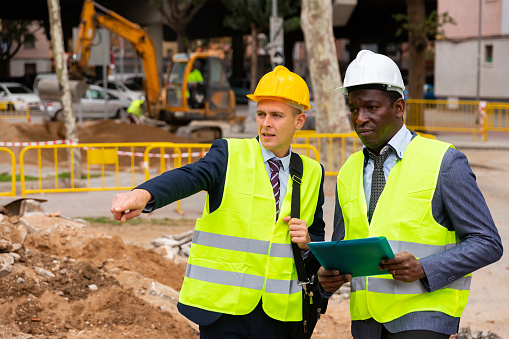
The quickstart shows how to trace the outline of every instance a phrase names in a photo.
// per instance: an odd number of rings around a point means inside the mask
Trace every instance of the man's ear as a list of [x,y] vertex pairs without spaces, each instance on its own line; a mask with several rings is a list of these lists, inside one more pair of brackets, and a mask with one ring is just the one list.
[[305,114],[303,113],[299,113],[296,117],[295,131],[296,130],[300,130],[304,125],[306,118]]
[[396,108],[396,113],[398,118],[403,118],[405,111],[406,107],[406,103],[403,98],[398,98],[394,104],[395,110]]

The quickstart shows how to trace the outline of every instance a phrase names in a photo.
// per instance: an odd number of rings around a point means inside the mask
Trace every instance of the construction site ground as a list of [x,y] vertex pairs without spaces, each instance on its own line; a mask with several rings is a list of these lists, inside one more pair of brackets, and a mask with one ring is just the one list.
[[[139,221],[123,225],[110,219],[109,207],[116,191],[100,192],[33,194],[31,198],[48,199],[41,204],[44,213],[24,216],[0,216],[0,238],[9,240],[12,244],[23,242],[23,247],[14,249],[21,257],[12,266],[12,272],[0,278],[0,338],[197,338],[199,334],[197,327],[179,314],[175,307],[185,268],[185,259],[179,257],[175,260],[166,259],[150,242],[164,234],[178,234],[192,229],[203,208],[206,193],[202,192],[181,201],[182,214],[176,213],[176,203],[141,217]],[[509,243],[509,149],[509,135],[501,133],[488,134],[488,142],[474,142],[471,134],[440,133],[437,138],[454,143],[467,156],[499,230],[504,244]],[[509,257],[505,254],[501,260],[474,273],[469,302],[461,320],[460,328],[495,333],[502,338],[509,338]],[[85,124],[80,130],[80,142],[176,141],[175,136],[155,127],[114,124],[110,121]],[[327,312],[318,323],[312,338],[350,338],[349,298],[339,294],[332,298]],[[53,124],[31,123],[8,124],[0,121],[3,134],[0,141],[42,141],[62,139],[62,127]],[[334,178],[326,178],[324,216],[326,223],[326,241],[331,237],[334,202]],[[248,116],[244,133],[230,130],[224,136],[256,136],[254,120]],[[1,205],[12,198],[1,198]],[[4,173],[7,166],[0,164]],[[80,218],[96,218],[85,221]]]

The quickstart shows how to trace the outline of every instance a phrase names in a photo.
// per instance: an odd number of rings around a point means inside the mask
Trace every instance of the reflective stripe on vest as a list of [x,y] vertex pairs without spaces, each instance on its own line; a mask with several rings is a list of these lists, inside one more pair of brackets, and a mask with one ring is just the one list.
[[456,243],[452,243],[443,245],[433,245],[410,242],[392,240],[388,240],[389,244],[394,253],[397,253],[405,250],[412,253],[416,258],[422,258],[451,249],[457,245]]
[[[373,277],[369,277],[369,286],[366,290],[366,277],[359,277],[352,280],[351,288],[351,292],[355,292],[365,290],[378,293],[395,294],[416,294],[427,293],[427,292],[419,281],[408,283],[392,279],[388,279]],[[452,289],[461,291],[470,289],[471,280],[471,276],[465,276],[441,288],[444,289]]]
[[[417,259],[443,252],[455,246],[459,240],[455,232],[449,230],[436,222],[432,214],[431,204],[444,154],[451,145],[439,141],[426,139],[418,136],[411,141],[405,152],[404,158],[395,165],[388,176],[386,185],[378,201],[371,224],[367,220],[367,209],[363,186],[364,155],[361,151],[352,155],[342,167],[338,176],[338,196],[345,222],[345,239],[355,239],[373,236],[386,236],[394,253],[405,251],[412,253]],[[439,311],[454,317],[460,316],[467,302],[471,278],[470,275],[460,278],[445,287],[430,293],[426,292],[419,281],[407,283],[395,280],[389,274],[372,277],[355,278],[352,282],[351,307],[351,320],[360,320],[372,318],[381,323],[387,322],[416,311]],[[418,172],[420,180],[413,180]]]
[[260,254],[265,254],[269,253],[269,246],[270,246],[270,257],[280,257],[293,258],[293,254],[291,244],[281,244],[273,243],[271,247],[269,241],[265,241],[218,234],[195,230],[194,229],[192,243],[224,249]]
[[[242,273],[221,271],[199,266],[195,266],[188,264],[186,268],[185,276],[194,279],[205,281],[212,283],[253,289],[261,291],[265,280],[263,277]],[[298,285],[298,280],[296,279],[290,281],[282,280],[267,279],[265,288],[265,292],[269,293],[288,294],[300,293],[302,291],[302,287]]]
[[[292,187],[291,179],[287,184],[287,195],[283,198],[280,210],[280,218],[276,220],[274,195],[257,139],[228,139],[228,163],[222,200],[220,206],[210,214],[207,197],[202,218],[197,220],[184,280],[178,301],[183,304],[221,313],[239,315],[248,314],[257,306],[261,297],[264,311],[268,316],[281,321],[300,321],[302,317],[302,287],[297,284],[297,277],[287,222],[281,221],[285,216],[290,215]],[[302,156],[304,171],[301,187],[301,218],[308,226],[312,225],[317,204],[322,172],[320,165],[316,161]]]

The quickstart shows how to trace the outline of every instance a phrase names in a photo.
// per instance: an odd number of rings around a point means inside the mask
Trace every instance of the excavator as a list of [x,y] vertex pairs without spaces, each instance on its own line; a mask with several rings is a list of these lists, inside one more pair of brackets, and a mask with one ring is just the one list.
[[[209,142],[222,137],[222,131],[220,122],[232,122],[243,126],[243,120],[236,117],[235,98],[227,80],[221,57],[214,52],[202,52],[187,54],[175,54],[167,69],[163,88],[160,87],[154,44],[147,32],[141,27],[110,10],[91,0],[84,0],[77,42],[73,56],[69,61],[69,71],[71,79],[76,80],[86,78],[92,44],[96,28],[104,28],[131,42],[138,55],[142,60],[146,79],[144,84],[149,118],[165,121],[178,134],[198,141]],[[197,81],[190,81],[198,68],[203,77]]]
[[[88,65],[92,46],[96,28],[104,28],[114,33],[131,42],[136,51],[138,56],[142,59],[146,79],[144,84],[149,112],[153,114],[153,106],[156,101],[160,91],[160,86],[154,45],[152,40],[148,34],[143,28],[112,11],[91,0],[84,0],[81,16],[77,41],[73,55],[69,60],[69,71],[71,79],[76,80],[83,79],[88,74]],[[95,9],[98,9],[104,13],[98,13]]]

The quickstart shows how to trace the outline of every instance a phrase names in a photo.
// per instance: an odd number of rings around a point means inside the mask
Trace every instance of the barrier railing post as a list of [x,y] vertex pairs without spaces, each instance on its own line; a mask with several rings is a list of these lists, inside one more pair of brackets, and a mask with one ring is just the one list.
[[6,152],[11,158],[11,190],[8,192],[0,192],[0,196],[15,196],[16,194],[16,159],[14,153],[9,149],[4,147],[0,147],[0,152]]

